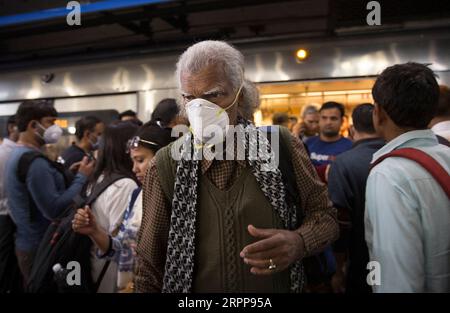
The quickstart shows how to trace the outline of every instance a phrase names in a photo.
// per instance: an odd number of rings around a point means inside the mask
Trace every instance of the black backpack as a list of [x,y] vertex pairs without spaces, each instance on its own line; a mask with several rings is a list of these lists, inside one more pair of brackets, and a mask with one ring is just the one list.
[[[57,219],[51,223],[42,239],[34,259],[29,281],[27,287],[27,292],[34,293],[54,293],[58,292],[93,293],[97,291],[109,265],[109,261],[106,262],[98,278],[94,281],[91,274],[91,253],[92,241],[88,236],[82,235],[74,232],[72,228],[72,221],[77,209],[86,205],[91,205],[106,188],[118,180],[127,176],[116,174],[111,174],[98,184],[95,185],[91,193],[87,199],[80,196],[75,198],[72,205]],[[64,270],[70,261],[75,261],[79,263],[81,270],[80,274],[81,280],[81,285],[65,286],[64,290],[61,290],[55,280],[55,275],[53,271],[53,266],[59,263]]]
[[0,294],[13,293],[19,293],[23,292],[23,288],[22,277],[15,252],[15,237],[16,227],[9,215],[0,216]]

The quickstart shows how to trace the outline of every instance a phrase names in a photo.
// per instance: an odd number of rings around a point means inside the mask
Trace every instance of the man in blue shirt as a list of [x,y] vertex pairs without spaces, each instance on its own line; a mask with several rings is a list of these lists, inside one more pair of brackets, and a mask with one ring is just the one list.
[[344,107],[342,104],[335,102],[325,102],[319,111],[320,115],[319,123],[320,135],[309,138],[305,143],[309,152],[311,160],[322,180],[326,181],[325,174],[326,167],[334,161],[337,155],[351,149],[352,143],[349,139],[345,138],[340,135],[340,129],[343,123]]
[[[365,235],[372,263],[373,274],[367,277],[373,287],[374,292],[450,292],[450,199],[446,194],[443,187],[421,164],[403,157],[388,157],[372,168],[368,178],[366,192]],[[434,73],[427,66],[416,63],[407,63],[389,67],[382,72],[375,82],[372,92],[375,103],[373,118],[375,128],[380,137],[386,140],[387,144],[373,155],[372,164],[394,150],[399,151],[403,148],[411,148],[422,151],[437,162],[443,168],[438,177],[446,178],[449,185],[450,159],[450,148],[438,143],[436,136],[427,126],[432,118],[438,105],[439,89]]]
[[42,237],[51,221],[60,215],[67,207],[75,196],[80,192],[88,177],[93,172],[94,161],[89,162],[87,158],[83,159],[79,167],[78,173],[70,185],[66,186],[64,175],[52,162],[44,157],[35,158],[31,163],[24,182],[19,179],[18,172],[20,159],[26,153],[32,151],[40,152],[40,148],[46,144],[56,143],[62,134],[62,130],[55,124],[57,113],[51,102],[40,100],[27,100],[20,104],[16,114],[16,122],[20,133],[18,143],[7,163],[5,175],[6,183],[6,191],[12,219],[16,223],[17,230],[15,243],[16,253],[21,271],[23,275],[25,283],[27,282],[35,253]]
[[[340,129],[342,125],[345,112],[343,104],[335,102],[326,102],[321,107],[319,111],[319,135],[309,138],[305,143],[309,153],[310,158],[321,180],[326,183],[327,182],[326,171],[327,167],[334,161],[337,155],[351,149],[352,143],[349,139],[343,138],[340,134]],[[331,292],[331,278],[336,270],[336,262],[331,247],[326,248],[322,255],[315,256],[320,262],[320,269],[308,270],[309,272],[309,284],[308,288],[313,292]],[[325,256],[326,263],[322,261]],[[314,268],[311,264],[310,268]]]

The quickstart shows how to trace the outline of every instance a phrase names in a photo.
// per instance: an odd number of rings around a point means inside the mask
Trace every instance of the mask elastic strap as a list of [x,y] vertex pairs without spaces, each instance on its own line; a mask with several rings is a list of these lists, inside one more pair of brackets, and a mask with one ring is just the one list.
[[[40,122],[36,121],[37,125],[40,129],[44,130],[45,133],[46,129]],[[38,132],[35,132],[35,134],[39,136],[41,139],[45,141],[44,138],[45,137]]]
[[241,83],[243,84],[241,84],[235,97],[233,102],[227,107],[225,108],[221,108],[218,112],[218,114],[220,114],[232,107],[236,102],[244,85],[244,82]]

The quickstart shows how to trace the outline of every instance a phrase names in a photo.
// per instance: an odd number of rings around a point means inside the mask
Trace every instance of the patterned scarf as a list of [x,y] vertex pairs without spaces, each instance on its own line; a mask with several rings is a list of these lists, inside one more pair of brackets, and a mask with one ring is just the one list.
[[[191,292],[194,262],[196,228],[195,230],[197,199],[200,171],[200,160],[201,149],[194,149],[194,156],[188,148],[182,151],[182,157],[177,166],[173,200],[166,261],[162,292],[169,293],[187,293]],[[274,154],[265,135],[252,124],[239,117],[238,127],[242,126],[245,130],[245,136],[239,136],[244,140],[243,145],[247,155],[249,151],[258,151],[257,158],[246,158],[261,189],[282,222],[285,229],[294,230],[297,226],[296,210],[288,208],[285,199],[286,193],[279,168],[268,171],[266,161],[274,159]],[[290,268],[291,292],[301,292],[304,282],[303,267],[301,261],[297,261]],[[192,137],[189,133],[185,138],[185,147],[191,147]],[[260,156],[270,154],[270,158],[261,159]],[[249,134],[258,134],[258,136],[249,136]]]

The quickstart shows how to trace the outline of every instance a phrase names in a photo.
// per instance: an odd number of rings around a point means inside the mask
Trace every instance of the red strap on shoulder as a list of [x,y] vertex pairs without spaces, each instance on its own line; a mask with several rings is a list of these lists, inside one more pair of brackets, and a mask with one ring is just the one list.
[[450,199],[450,176],[444,168],[434,159],[426,153],[418,149],[412,148],[401,148],[393,151],[383,156],[378,159],[371,165],[370,170],[371,170],[385,159],[389,157],[401,157],[409,159],[414,161],[421,165],[425,169],[430,173],[443,189],[449,199]]

